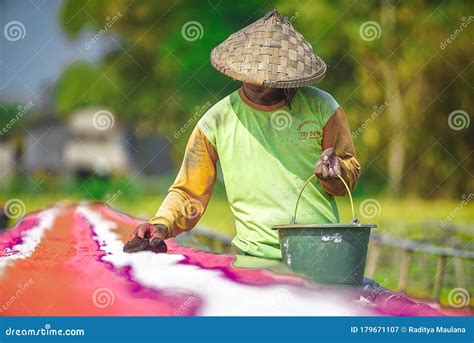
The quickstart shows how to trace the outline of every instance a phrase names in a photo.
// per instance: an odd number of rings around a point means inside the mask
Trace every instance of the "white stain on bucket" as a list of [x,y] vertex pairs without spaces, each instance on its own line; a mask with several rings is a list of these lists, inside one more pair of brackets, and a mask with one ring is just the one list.
[[291,266],[291,254],[288,254],[287,257],[287,262],[288,266]]
[[288,265],[289,267],[291,264],[291,255],[289,251],[289,242],[288,240],[284,242],[283,246],[285,251],[286,257],[286,262]]
[[332,241],[335,243],[339,243],[342,242],[342,238],[341,234],[337,233],[329,235],[323,235],[321,238],[321,240],[325,242]]

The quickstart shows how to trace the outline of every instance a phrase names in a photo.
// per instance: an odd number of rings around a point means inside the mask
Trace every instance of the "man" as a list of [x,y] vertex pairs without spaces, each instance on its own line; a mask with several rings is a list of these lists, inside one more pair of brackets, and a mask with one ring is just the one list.
[[189,140],[182,165],[176,180],[154,218],[136,228],[131,235],[157,241],[162,240],[192,229],[201,217],[209,201],[216,178],[216,163],[220,161],[230,207],[234,215],[237,234],[233,241],[234,245],[246,254],[273,259],[281,258],[277,232],[271,229],[272,225],[290,223],[297,193],[312,171],[319,178],[308,186],[302,196],[297,219],[299,223],[336,223],[339,219],[334,196],[347,193],[337,175],[341,175],[352,191],[359,176],[360,166],[356,158],[348,124],[342,109],[328,93],[308,85],[321,80],[326,70],[326,65],[314,52],[311,47],[286,19],[275,11],[271,11],[263,18],[232,35],[211,52],[211,64],[226,75],[243,82],[243,87],[214,105],[199,121]]

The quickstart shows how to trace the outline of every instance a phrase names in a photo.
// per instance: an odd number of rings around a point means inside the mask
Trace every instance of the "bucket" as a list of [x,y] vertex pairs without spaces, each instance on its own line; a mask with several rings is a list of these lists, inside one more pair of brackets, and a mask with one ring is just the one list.
[[357,286],[361,286],[363,281],[367,252],[371,229],[376,228],[376,224],[361,224],[356,218],[349,188],[343,179],[339,177],[346,187],[351,203],[353,219],[349,224],[297,224],[296,219],[298,204],[304,189],[314,176],[312,175],[303,186],[299,194],[296,204],[293,217],[290,224],[272,226],[272,229],[278,230],[283,262],[293,271],[305,274],[318,283],[331,284],[343,284]]

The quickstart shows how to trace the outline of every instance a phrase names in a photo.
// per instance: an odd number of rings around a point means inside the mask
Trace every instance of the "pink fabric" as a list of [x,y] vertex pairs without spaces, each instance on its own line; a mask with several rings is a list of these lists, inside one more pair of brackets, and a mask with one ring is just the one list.
[[22,233],[38,225],[38,213],[33,213],[24,218],[16,225],[8,230],[7,230],[0,235],[0,257],[7,256],[18,253],[18,251],[13,250],[12,247],[22,242]]

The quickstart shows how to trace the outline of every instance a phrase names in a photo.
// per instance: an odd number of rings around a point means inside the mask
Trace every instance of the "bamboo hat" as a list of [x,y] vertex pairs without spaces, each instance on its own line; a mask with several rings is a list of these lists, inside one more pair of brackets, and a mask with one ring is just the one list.
[[324,77],[327,67],[323,60],[315,54],[311,46],[300,33],[295,30],[290,22],[276,11],[272,10],[262,18],[231,35],[223,42],[211,51],[211,64],[219,71],[228,76],[246,83],[272,88],[295,88],[314,83],[320,80]]

